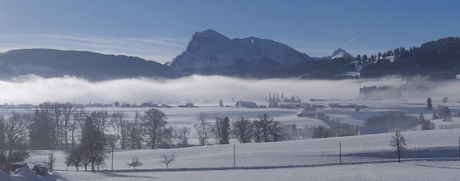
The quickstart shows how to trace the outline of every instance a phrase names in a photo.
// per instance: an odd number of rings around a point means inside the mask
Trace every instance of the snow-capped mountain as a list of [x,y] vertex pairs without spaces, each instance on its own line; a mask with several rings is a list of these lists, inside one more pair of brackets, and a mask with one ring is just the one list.
[[272,40],[262,39],[254,37],[250,37],[242,39],[231,39],[213,30],[209,29],[201,32],[196,32],[193,36],[186,49],[179,55],[166,64],[177,70],[189,72],[197,72],[205,74],[210,73],[224,74],[232,72],[234,73],[260,69],[270,67],[276,67],[280,65],[285,65],[312,60],[309,56],[294,49],[286,45]]
[[353,56],[344,50],[340,48],[339,48],[333,52],[331,56],[319,57],[313,57],[313,60],[321,60],[328,59],[345,58],[354,58]]
[[344,50],[340,48],[338,49],[332,53],[331,58],[331,59],[340,58],[354,58],[353,56]]

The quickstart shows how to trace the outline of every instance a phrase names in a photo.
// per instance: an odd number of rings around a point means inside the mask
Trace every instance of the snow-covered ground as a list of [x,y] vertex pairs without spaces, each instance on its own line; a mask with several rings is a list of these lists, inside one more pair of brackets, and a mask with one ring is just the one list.
[[[440,127],[459,128],[460,118],[453,117],[451,122],[445,122],[440,119],[432,120],[436,125],[436,130],[426,131],[407,131],[402,133],[406,139],[408,146],[401,164],[395,163],[397,159],[396,154],[389,145],[389,141],[394,133],[388,133],[371,135],[299,140],[271,143],[257,143],[239,144],[234,141],[229,145],[194,146],[187,148],[170,149],[114,150],[113,172],[111,168],[112,163],[109,156],[106,160],[106,166],[95,172],[85,172],[83,167],[78,171],[73,167],[68,168],[64,165],[66,151],[53,151],[57,158],[56,169],[51,175],[43,177],[34,175],[30,170],[19,170],[9,175],[0,171],[0,180],[137,180],[275,180],[458,180],[459,160],[459,143],[460,133],[459,129],[439,129]],[[326,125],[321,120],[310,118],[300,118],[296,116],[300,109],[219,107],[208,104],[198,104],[199,108],[159,108],[167,114],[169,125],[178,127],[185,126],[189,127],[197,121],[196,115],[202,112],[207,114],[208,121],[213,122],[216,117],[223,117],[236,118],[242,116],[253,121],[257,119],[257,115],[266,113],[276,120],[286,124],[295,123],[298,128],[305,126]],[[357,111],[353,108],[333,108],[329,107],[318,109],[331,118],[354,125],[361,126],[367,117],[380,115],[387,110],[404,111],[407,115],[418,116],[422,113],[427,120],[431,120],[433,110],[426,110],[426,100],[396,100],[374,101],[352,100],[332,100],[308,103],[318,105],[325,105],[334,104],[345,105],[354,104],[367,106]],[[96,111],[104,109],[110,113],[118,111],[122,111],[132,116],[136,110],[142,113],[149,108],[87,108],[87,111]],[[27,161],[31,163],[46,160],[50,151],[31,151],[31,156]],[[448,106],[452,113],[460,112],[460,104],[453,99],[450,103],[443,103],[439,100],[433,100],[433,107],[440,105]],[[161,156],[174,153],[178,154],[177,160],[166,169],[164,164],[159,163]],[[133,170],[126,165],[136,155],[144,165]],[[0,114],[7,115],[9,110],[2,110]],[[339,163],[340,158],[339,143],[341,144],[341,163]],[[15,110],[23,113],[28,110]],[[236,159],[234,168],[234,153]]]
[[[34,178],[49,180],[150,180],[156,179],[163,180],[456,180],[460,169],[458,144],[460,133],[459,129],[442,129],[444,130],[420,131],[409,131],[401,133],[406,138],[408,146],[401,164],[395,163],[397,159],[396,154],[388,144],[393,133],[357,136],[290,141],[271,143],[256,143],[228,145],[220,145],[174,149],[116,150],[114,154],[114,170],[112,172],[110,158],[106,159],[106,166],[95,172],[76,171],[73,167],[66,168],[64,161],[65,153],[61,151],[53,151],[57,159],[56,170],[50,176]],[[162,155],[173,153],[178,154],[177,160],[166,169],[164,164],[159,163]],[[45,160],[50,151],[32,151],[30,161]],[[136,155],[144,165],[133,170],[126,164]],[[31,175],[26,171],[17,171],[11,175],[17,178],[23,175]],[[236,167],[233,168],[234,145],[236,149]],[[339,143],[341,143],[341,163],[339,163],[340,158]],[[7,176],[0,174],[0,181]],[[29,177],[22,177],[25,181]]]

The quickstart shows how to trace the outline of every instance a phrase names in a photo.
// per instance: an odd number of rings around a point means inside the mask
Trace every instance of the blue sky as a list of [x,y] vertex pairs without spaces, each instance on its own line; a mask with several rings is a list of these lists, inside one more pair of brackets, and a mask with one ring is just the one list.
[[140,0],[131,1],[121,0],[65,0],[0,0],[0,52],[23,48],[51,48],[69,50],[86,50],[104,53],[130,55],[165,63],[183,51],[194,32],[213,29],[230,38],[245,38],[251,36],[279,41],[313,57],[330,55],[337,48],[344,49],[353,55],[361,54],[374,54],[399,47],[419,46],[425,42],[451,36],[460,36],[460,1],[431,1],[411,0],[395,1],[365,0],[361,1],[353,0],[340,1],[336,0],[289,0],[279,1],[245,0],[241,1],[197,0],[174,1]]

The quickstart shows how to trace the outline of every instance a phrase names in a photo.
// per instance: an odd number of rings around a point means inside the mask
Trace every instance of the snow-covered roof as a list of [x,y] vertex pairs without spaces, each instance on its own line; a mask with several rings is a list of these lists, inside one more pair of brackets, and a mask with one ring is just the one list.
[[298,113],[299,114],[316,114],[316,112],[311,110],[303,110]]

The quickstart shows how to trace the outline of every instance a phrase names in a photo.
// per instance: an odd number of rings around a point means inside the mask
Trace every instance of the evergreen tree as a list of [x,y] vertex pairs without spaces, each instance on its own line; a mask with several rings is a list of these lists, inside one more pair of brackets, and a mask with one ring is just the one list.
[[364,54],[362,58],[362,60],[368,60],[368,58],[366,54]]
[[425,119],[423,115],[424,114],[420,114],[420,118],[419,116],[420,121],[425,121]]
[[356,58],[356,60],[360,61],[361,60],[361,56],[358,54]]
[[34,115],[32,119],[32,123],[30,126],[29,132],[30,146],[32,150],[46,150],[53,149],[53,139],[51,131],[52,129],[51,123],[45,113],[36,109]]
[[219,107],[223,107],[223,103],[221,99],[219,102]]
[[105,137],[103,132],[97,129],[95,124],[91,116],[88,116],[85,121],[84,128],[83,127],[82,137],[83,135],[80,145],[81,149],[84,150],[85,156],[89,161],[91,164],[91,171],[95,171],[95,166],[103,164],[106,152],[108,151],[104,149],[107,144],[106,137]]
[[6,145],[5,138],[6,140],[5,127],[5,121],[3,115],[0,115],[0,164],[2,164],[2,161],[5,161],[1,158],[5,158],[6,161],[5,153],[6,149]]
[[216,126],[215,133],[216,137],[219,142],[219,144],[229,144],[230,122],[228,117],[224,117],[226,118],[216,118]]
[[432,102],[431,104],[432,101],[430,97],[427,99],[427,108],[428,110],[432,110]]
[[295,122],[292,126],[291,136],[292,135],[293,136],[297,136],[297,128]]

